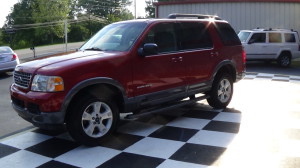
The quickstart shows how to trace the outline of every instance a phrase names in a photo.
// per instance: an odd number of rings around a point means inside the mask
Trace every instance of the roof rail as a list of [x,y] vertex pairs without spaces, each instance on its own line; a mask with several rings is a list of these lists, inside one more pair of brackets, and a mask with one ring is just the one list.
[[273,28],[261,28],[257,27],[256,29],[252,29],[252,30],[257,31],[282,31],[293,32],[297,32],[293,29],[287,29]]
[[187,14],[175,13],[171,13],[173,14],[169,14],[168,17],[169,19],[184,18],[199,19],[209,19],[211,18],[217,20],[224,20],[219,17],[215,15],[211,15],[195,14]]

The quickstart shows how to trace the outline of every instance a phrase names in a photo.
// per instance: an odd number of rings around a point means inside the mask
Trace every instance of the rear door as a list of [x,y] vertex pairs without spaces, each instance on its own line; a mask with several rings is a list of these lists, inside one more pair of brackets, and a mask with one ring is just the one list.
[[218,53],[213,50],[213,43],[209,33],[207,23],[182,21],[178,26],[179,26],[178,32],[179,36],[179,49],[180,55],[184,64],[186,68],[186,76],[185,80],[189,85],[189,93],[195,92],[199,92],[203,87],[208,86],[205,82],[209,80],[210,74],[211,69],[213,65],[212,61],[212,57]]
[[277,57],[280,53],[279,53],[284,47],[282,33],[276,32],[269,32],[268,35],[268,45],[265,47],[264,48],[265,58],[268,59],[276,59]]

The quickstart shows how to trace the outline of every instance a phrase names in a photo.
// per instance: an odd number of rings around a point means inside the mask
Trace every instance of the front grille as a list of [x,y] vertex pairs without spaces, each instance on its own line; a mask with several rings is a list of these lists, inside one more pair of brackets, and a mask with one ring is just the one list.
[[14,78],[15,84],[24,88],[28,88],[29,86],[29,85],[31,78],[32,75],[29,73],[22,72],[16,71],[14,73]]

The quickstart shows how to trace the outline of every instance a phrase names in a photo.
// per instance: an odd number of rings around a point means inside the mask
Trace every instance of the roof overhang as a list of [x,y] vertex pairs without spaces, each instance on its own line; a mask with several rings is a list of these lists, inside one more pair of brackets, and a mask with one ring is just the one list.
[[155,6],[168,5],[186,4],[203,3],[218,3],[235,2],[268,2],[285,3],[300,3],[300,0],[177,0],[179,1],[162,2],[155,2],[154,4]]

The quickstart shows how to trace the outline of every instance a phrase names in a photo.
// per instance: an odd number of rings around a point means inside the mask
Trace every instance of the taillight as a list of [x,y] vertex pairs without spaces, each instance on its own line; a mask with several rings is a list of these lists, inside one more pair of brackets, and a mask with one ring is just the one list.
[[299,44],[298,49],[300,52],[300,46]]
[[12,61],[16,60],[17,59],[17,55],[15,54],[13,54],[13,56],[11,60]]
[[244,64],[246,64],[246,54],[245,50],[242,50],[242,59]]

